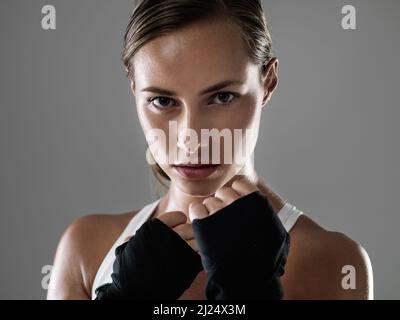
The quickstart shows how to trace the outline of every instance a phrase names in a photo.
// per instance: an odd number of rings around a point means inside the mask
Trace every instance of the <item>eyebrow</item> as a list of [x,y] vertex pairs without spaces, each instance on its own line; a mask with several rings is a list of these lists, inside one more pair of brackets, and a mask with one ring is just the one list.
[[[219,90],[230,85],[237,84],[243,84],[243,82],[236,80],[226,80],[221,82],[220,82],[211,86],[200,91],[199,95],[203,95],[211,92]],[[151,86],[152,87],[147,87],[141,90],[142,91],[148,92],[152,92],[165,95],[175,96],[178,95],[174,92],[160,88],[159,87]]]

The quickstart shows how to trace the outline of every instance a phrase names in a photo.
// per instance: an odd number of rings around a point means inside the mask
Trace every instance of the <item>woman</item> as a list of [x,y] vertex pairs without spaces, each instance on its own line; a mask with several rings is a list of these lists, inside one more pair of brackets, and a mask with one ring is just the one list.
[[[284,291],[283,299],[373,299],[372,269],[367,253],[361,246],[343,234],[326,230],[271,190],[257,173],[251,161],[251,155],[256,143],[261,114],[278,84],[278,61],[271,52],[271,40],[260,1],[230,0],[202,1],[198,0],[166,1],[141,0],[136,5],[127,28],[122,56],[135,98],[138,116],[151,150],[152,168],[158,179],[167,183],[167,192],[158,200],[137,211],[118,214],[98,214],[85,216],[73,222],[64,233],[57,249],[47,299],[95,299],[95,289],[110,281],[116,247],[128,241],[143,224],[151,218],[158,218],[171,228],[195,251],[199,250],[192,226],[193,219],[202,219],[217,212],[252,191],[262,191],[290,235],[291,243],[284,274],[281,279]],[[239,137],[249,149],[240,160],[239,143],[235,139],[231,144],[225,139],[209,154],[210,139],[192,145],[186,133],[189,128],[200,136],[201,129],[214,129],[232,131],[240,129]],[[207,277],[203,270],[179,299],[206,299],[204,289]],[[232,146],[233,162],[226,161],[225,152],[215,166],[203,161],[209,160],[227,146]],[[160,129],[169,138],[150,141],[150,134]],[[350,286],[346,286],[346,271],[349,265],[355,278]],[[171,151],[176,145],[180,152],[178,157],[171,159]],[[178,135],[174,138],[171,123],[175,124]],[[248,137],[242,133],[251,129],[253,134]]]

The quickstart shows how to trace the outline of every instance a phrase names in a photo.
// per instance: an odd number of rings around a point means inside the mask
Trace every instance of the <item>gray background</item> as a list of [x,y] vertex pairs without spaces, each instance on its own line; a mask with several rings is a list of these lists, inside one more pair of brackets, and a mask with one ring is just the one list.
[[[122,36],[132,8],[132,0],[37,1],[1,0],[0,5],[1,77],[0,112],[0,230],[1,234],[0,299],[44,299],[47,293],[42,287],[42,266],[52,264],[57,244],[63,231],[75,218],[92,213],[118,213],[140,208],[155,199],[149,171],[144,157],[145,142],[137,117],[134,103],[119,55],[122,48]],[[375,299],[400,299],[400,281],[398,275],[400,256],[398,249],[400,154],[397,141],[400,131],[398,125],[400,91],[398,87],[399,63],[400,2],[396,0],[370,1],[273,0],[264,2],[272,33],[275,52],[280,60],[278,88],[264,113],[255,159],[256,168],[272,188],[327,229],[341,231],[363,245],[370,255],[374,272]],[[55,5],[57,12],[57,28],[54,32],[41,30],[41,7],[47,4]],[[341,25],[341,7],[346,4],[355,5],[357,12],[357,30],[342,30]]]

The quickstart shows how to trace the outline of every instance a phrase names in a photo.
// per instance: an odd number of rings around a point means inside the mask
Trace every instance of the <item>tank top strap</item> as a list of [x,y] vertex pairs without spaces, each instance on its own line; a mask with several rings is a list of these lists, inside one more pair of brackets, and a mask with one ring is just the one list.
[[118,238],[106,255],[101,264],[95,276],[92,286],[91,295],[92,293],[92,299],[96,298],[95,289],[103,284],[112,282],[110,270],[110,265],[112,271],[112,266],[115,259],[115,249],[124,242],[125,238],[134,235],[141,225],[144,224],[154,211],[160,199],[146,205],[138,212],[134,215]]
[[298,209],[293,205],[286,201],[284,205],[277,214],[285,228],[287,232],[289,232],[295,224],[298,219],[303,213],[303,212]]

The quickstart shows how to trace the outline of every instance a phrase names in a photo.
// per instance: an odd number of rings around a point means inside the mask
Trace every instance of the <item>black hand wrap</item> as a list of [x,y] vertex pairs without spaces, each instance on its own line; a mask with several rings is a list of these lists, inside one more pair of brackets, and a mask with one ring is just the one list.
[[192,224],[204,268],[207,273],[206,294],[208,300],[244,299],[265,300],[278,300],[283,298],[283,289],[280,278],[284,273],[284,269],[290,246],[290,238],[279,218],[272,208],[268,200],[261,192],[257,190],[233,202],[229,205],[209,216],[202,219],[193,219]]
[[173,230],[159,219],[155,218],[147,221],[138,229],[132,238],[115,249],[116,258],[113,265],[112,282],[102,285],[96,289],[96,300],[115,299],[160,299],[177,300],[191,284],[196,276],[202,269],[201,256],[195,251]]

